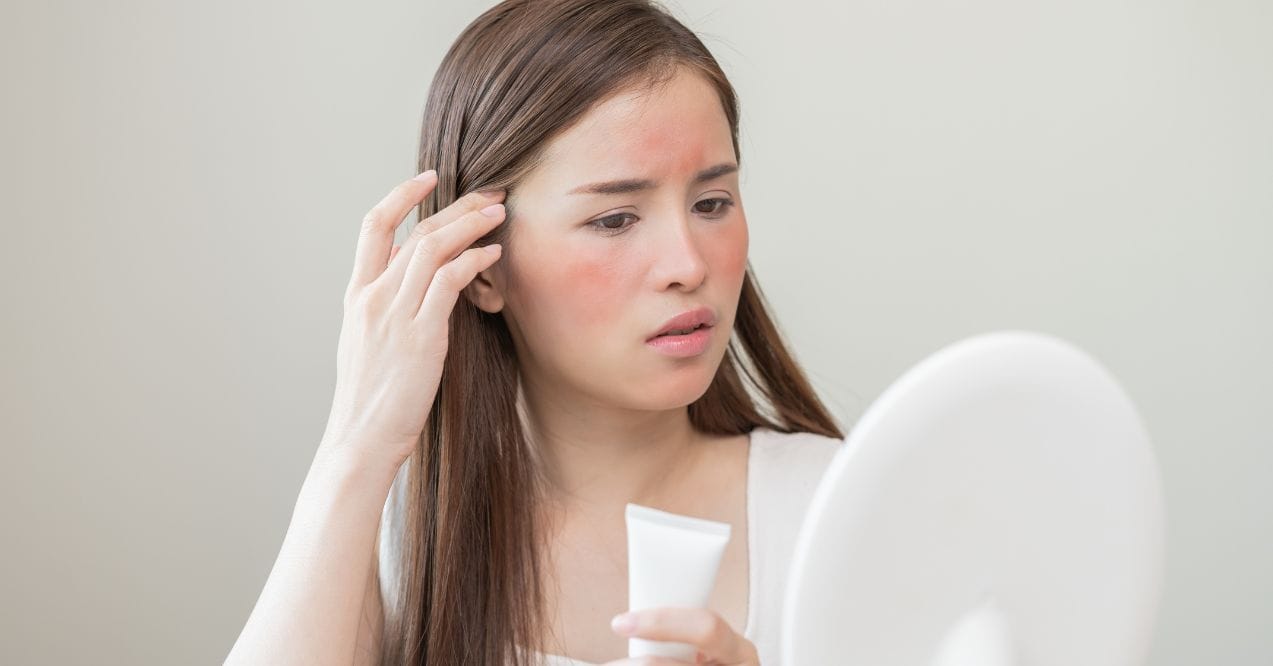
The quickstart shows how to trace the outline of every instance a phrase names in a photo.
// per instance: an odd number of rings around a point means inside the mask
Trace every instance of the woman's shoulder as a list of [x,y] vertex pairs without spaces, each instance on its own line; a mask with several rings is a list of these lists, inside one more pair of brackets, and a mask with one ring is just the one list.
[[751,432],[750,493],[781,511],[784,506],[790,511],[801,512],[836,455],[845,446],[845,440],[811,432],[784,432],[759,426]]
[[784,432],[765,427],[757,427],[752,434],[753,456],[768,470],[780,470],[794,474],[804,471],[817,472],[825,471],[834,457],[845,445],[846,440],[817,433],[799,431],[795,432]]
[[752,444],[748,498],[749,522],[749,543],[755,615],[751,624],[751,637],[762,654],[778,654],[787,578],[798,539],[810,501],[834,458],[845,444],[845,440],[816,433],[802,432],[785,432],[763,427],[752,430]]

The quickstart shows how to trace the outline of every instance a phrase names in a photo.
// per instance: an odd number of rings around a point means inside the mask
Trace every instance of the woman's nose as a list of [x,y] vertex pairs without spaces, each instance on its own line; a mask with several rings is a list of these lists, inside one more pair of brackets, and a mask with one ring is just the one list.
[[691,290],[698,287],[706,277],[708,265],[699,245],[703,239],[696,233],[695,225],[703,223],[686,213],[668,215],[659,226],[654,263],[654,276],[660,289],[677,286]]

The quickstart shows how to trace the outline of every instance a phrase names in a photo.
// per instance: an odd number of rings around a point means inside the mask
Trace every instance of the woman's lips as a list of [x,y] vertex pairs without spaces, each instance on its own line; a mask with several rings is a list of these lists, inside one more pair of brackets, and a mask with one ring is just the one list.
[[669,334],[655,337],[647,341],[647,345],[664,354],[675,357],[688,357],[700,354],[706,350],[712,337],[714,328],[710,326],[703,326],[687,334],[679,335]]
[[[691,329],[698,326],[710,326],[717,323],[714,311],[710,307],[702,306],[695,309],[684,312],[666,321],[658,330],[665,331]],[[659,333],[657,333],[647,340],[658,337]]]

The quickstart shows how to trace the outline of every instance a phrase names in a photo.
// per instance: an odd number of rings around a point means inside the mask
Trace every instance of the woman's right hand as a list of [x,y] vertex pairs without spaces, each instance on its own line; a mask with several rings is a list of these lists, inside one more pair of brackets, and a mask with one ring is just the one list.
[[344,299],[344,317],[338,345],[336,390],[323,444],[358,458],[386,456],[397,465],[410,456],[425,424],[439,384],[447,349],[449,316],[461,292],[479,272],[493,265],[500,255],[499,245],[465,249],[504,221],[503,190],[470,193],[416,225],[401,247],[393,246],[395,231],[410,210],[421,202],[436,186],[437,174],[431,170],[398,185],[364,217],[351,278]]

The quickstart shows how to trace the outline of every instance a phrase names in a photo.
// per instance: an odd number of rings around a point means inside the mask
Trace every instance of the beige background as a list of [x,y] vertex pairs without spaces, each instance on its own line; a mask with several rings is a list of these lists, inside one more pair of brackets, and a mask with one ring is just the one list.
[[[489,3],[6,2],[0,15],[3,83],[1,288],[5,314],[0,353],[3,549],[0,663],[219,664],[243,626],[276,554],[330,405],[341,301],[362,213],[413,170],[415,133],[430,77],[450,41]],[[1169,512],[1167,585],[1151,663],[1160,666],[1273,662],[1273,450],[1267,418],[1273,382],[1273,10],[1268,2],[1181,0],[1170,2],[746,2],[681,0],[670,5],[712,48],[741,93],[743,178],[754,268],[792,345],[843,422],[850,424],[894,378],[930,352],[970,334],[1001,328],[1032,328],[1084,346],[1115,372],[1142,409],[1163,465]]]

